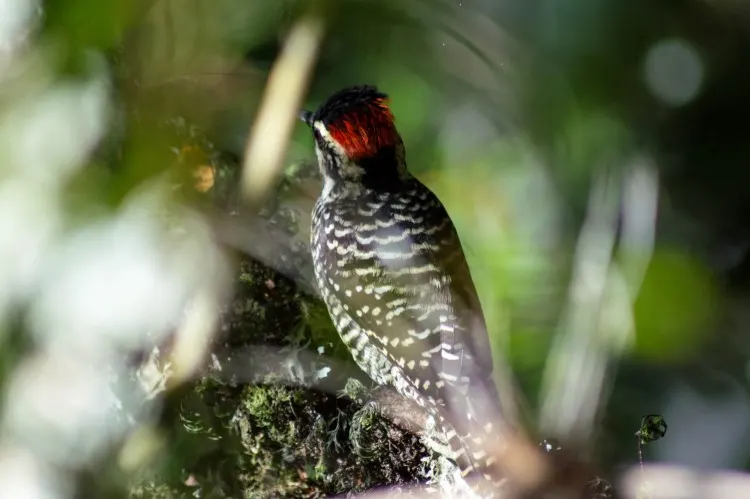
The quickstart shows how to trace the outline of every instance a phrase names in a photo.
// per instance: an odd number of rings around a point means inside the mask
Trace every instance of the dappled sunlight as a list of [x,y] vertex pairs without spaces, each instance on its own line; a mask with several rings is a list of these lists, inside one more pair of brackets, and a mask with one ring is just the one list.
[[[415,398],[403,397],[409,387],[443,396],[449,392],[426,372],[431,354],[478,331],[482,338],[459,353],[440,350],[440,362],[464,376],[475,359],[492,359],[492,375],[443,403],[491,436],[472,447],[472,458],[503,470],[503,497],[562,497],[571,491],[589,497],[708,498],[741,497],[748,486],[750,271],[749,143],[744,130],[749,86],[747,13],[735,2],[624,2],[338,1],[36,1],[0,0],[0,497],[32,499],[226,497],[385,497],[408,490],[413,497],[434,496],[440,488],[464,494],[480,475],[459,476],[460,455],[450,456],[456,421],[441,422]],[[425,249],[456,238],[422,237],[431,204],[418,197],[384,203],[405,161],[409,171],[439,197],[457,231],[478,297],[465,316],[455,313],[474,291],[451,294],[443,268],[416,293],[384,299],[403,275],[415,276],[432,264]],[[337,173],[365,172],[384,195],[363,208],[355,195],[347,199],[361,220],[339,226],[336,212],[320,227],[332,256],[356,250],[374,262],[346,282],[316,280],[311,248],[311,211],[321,192],[332,193],[332,173],[317,163],[340,153]],[[327,120],[300,122],[337,90],[359,84],[376,85],[395,120],[368,137],[362,116],[329,133]],[[358,323],[378,350],[400,356],[386,374],[425,368],[420,378],[390,382],[367,374],[354,363],[341,322]],[[452,308],[431,323],[402,311],[442,306],[449,295]],[[344,298],[337,313],[323,299],[328,285]],[[338,244],[351,227],[362,246]]]

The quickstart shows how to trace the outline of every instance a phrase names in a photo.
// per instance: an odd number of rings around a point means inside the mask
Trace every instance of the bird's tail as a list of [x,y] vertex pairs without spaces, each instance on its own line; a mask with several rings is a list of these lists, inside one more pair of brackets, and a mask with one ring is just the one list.
[[492,497],[505,482],[505,473],[498,458],[498,454],[503,444],[503,436],[508,429],[502,416],[494,384],[491,380],[478,386],[471,386],[469,392],[446,401],[446,410],[443,419],[446,424],[446,437],[454,455],[453,457],[462,475],[483,498]]

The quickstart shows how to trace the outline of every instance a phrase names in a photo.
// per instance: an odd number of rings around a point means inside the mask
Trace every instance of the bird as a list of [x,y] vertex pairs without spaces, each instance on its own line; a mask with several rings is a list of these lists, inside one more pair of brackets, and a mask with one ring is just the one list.
[[301,111],[299,118],[311,128],[323,187],[313,209],[310,244],[316,283],[334,325],[358,366],[378,385],[388,385],[424,409],[444,432],[462,477],[476,477],[477,489],[487,494],[503,482],[503,473],[491,451],[490,442],[499,438],[502,409],[493,377],[493,365],[487,328],[479,298],[454,224],[438,197],[407,170],[404,142],[396,128],[388,97],[371,84],[341,88],[313,111]]

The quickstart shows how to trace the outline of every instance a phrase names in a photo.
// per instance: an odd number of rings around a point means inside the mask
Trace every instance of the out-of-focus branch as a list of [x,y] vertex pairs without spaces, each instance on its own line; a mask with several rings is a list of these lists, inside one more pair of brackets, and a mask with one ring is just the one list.
[[285,149],[291,135],[323,37],[324,31],[323,19],[316,12],[311,11],[300,18],[292,27],[282,51],[270,73],[267,85],[256,120],[252,127],[245,151],[241,183],[242,191],[248,201],[255,204],[263,199],[281,172]]
[[[259,216],[243,214],[236,216],[217,214],[213,221],[213,227],[220,242],[251,257],[275,270],[296,283],[302,290],[313,295],[318,295],[313,276],[312,265],[307,238],[290,233]],[[299,255],[299,260],[293,261],[288,261],[286,265],[279,261],[280,248],[295,249],[294,254]],[[295,213],[305,214],[311,212],[312,202],[307,210],[295,210]],[[298,224],[305,228],[310,225]]]
[[667,499],[671,498],[692,499],[733,499],[743,497],[750,497],[750,474],[731,471],[717,471],[713,472],[670,465],[651,465],[641,468],[633,468],[624,475],[621,488],[623,497],[627,499],[634,499],[645,497],[652,499]]
[[598,178],[591,193],[587,218],[579,236],[570,288],[569,301],[562,320],[561,329],[553,346],[544,376],[540,423],[544,435],[567,436],[574,432],[577,437],[587,437],[595,414],[606,369],[606,352],[599,349],[600,341],[595,338],[598,333],[597,324],[607,286],[608,271],[614,245],[619,202],[619,185],[610,171]]
[[637,158],[626,172],[623,186],[621,239],[618,250],[618,258],[632,298],[636,296],[642,283],[654,249],[656,233],[656,223],[658,204],[659,181],[656,169],[646,158]]
[[[309,350],[271,347],[262,345],[255,345],[238,350],[220,351],[211,354],[208,370],[209,374],[234,383],[245,384],[266,383],[271,382],[316,389],[332,394],[341,394],[348,380],[354,379],[369,387],[372,383],[363,372],[350,363],[346,363],[333,358],[323,356]],[[380,413],[389,420],[407,430],[416,434],[425,428],[427,416],[423,409],[401,396],[389,387],[379,387],[367,392],[362,403],[375,403]]]
[[[750,497],[750,476],[746,473],[721,471],[717,472],[700,471],[678,466],[664,465],[651,465],[642,469],[634,468],[625,473],[618,492],[623,499],[637,499],[645,497],[652,499],[665,499],[678,497],[684,499],[733,499],[741,497]],[[414,487],[405,492],[407,497],[432,499],[439,496],[425,487]],[[371,499],[384,499],[396,496],[392,490],[374,490],[361,496]]]
[[[579,444],[585,443],[593,432],[595,419],[603,401],[611,360],[620,353],[634,333],[632,307],[653,250],[658,192],[658,183],[652,168],[639,160],[629,165],[622,180],[616,179],[611,171],[600,177],[591,194],[587,219],[579,237],[568,303],[557,339],[553,347],[544,377],[540,425],[544,434],[567,438],[574,435]],[[621,244],[616,248],[618,216],[622,220]]]

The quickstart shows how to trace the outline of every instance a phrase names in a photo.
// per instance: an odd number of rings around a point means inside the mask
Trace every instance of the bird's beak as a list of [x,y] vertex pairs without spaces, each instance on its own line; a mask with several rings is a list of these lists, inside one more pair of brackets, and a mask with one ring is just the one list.
[[299,113],[299,119],[311,127],[312,125],[312,119],[313,113],[309,111],[304,111],[304,110]]

